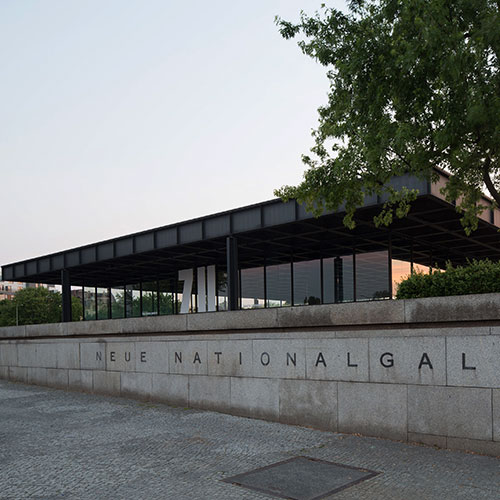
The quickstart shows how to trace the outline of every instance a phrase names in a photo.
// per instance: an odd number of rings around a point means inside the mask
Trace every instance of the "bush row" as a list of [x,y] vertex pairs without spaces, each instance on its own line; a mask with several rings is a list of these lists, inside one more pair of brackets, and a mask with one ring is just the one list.
[[487,259],[483,260],[474,260],[467,265],[454,267],[449,262],[444,271],[438,269],[428,274],[418,272],[411,275],[399,284],[396,297],[402,299],[441,296],[475,294],[500,292],[500,262],[494,262]]

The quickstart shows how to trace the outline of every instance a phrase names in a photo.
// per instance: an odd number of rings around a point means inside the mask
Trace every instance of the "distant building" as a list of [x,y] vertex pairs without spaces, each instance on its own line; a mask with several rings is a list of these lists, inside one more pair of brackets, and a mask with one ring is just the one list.
[[26,287],[26,284],[24,283],[12,281],[2,281],[0,272],[0,300],[12,300],[13,297],[18,290]]
[[21,289],[26,288],[34,288],[43,287],[48,289],[51,291],[55,291],[55,285],[49,285],[38,283],[27,283],[12,281],[3,281],[1,273],[0,274],[0,300],[12,300],[16,292]]

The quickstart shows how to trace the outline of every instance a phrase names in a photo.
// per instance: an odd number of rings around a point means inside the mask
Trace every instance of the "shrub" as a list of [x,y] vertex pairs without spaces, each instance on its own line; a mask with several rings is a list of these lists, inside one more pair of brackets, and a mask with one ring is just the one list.
[[418,272],[409,276],[399,284],[396,296],[397,299],[473,294],[490,293],[500,293],[500,262],[493,262],[486,259],[484,260],[474,260],[466,265],[462,266],[453,267],[451,263],[448,263],[444,272],[440,270],[435,270],[429,274]]

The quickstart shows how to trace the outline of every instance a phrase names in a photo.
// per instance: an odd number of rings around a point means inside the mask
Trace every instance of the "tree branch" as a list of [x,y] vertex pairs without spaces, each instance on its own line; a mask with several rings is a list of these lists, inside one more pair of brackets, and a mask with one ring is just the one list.
[[491,179],[490,175],[489,168],[491,164],[491,160],[488,156],[483,166],[483,181],[488,189],[489,192],[499,206],[500,206],[500,193],[496,189]]

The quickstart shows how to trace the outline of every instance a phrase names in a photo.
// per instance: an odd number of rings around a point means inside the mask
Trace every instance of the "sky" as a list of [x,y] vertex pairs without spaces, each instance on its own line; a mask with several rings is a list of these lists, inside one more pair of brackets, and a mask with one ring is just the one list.
[[[296,22],[301,10],[312,15],[325,0],[222,0],[181,2],[169,0],[0,0],[0,180],[3,211],[0,220],[0,265],[271,199],[275,188],[300,182],[304,168],[300,158],[314,144],[310,134],[317,124],[317,108],[327,102],[328,82],[325,68],[301,53],[294,40],[283,40],[274,22],[275,15]],[[345,0],[325,2],[330,6],[345,9]]]

